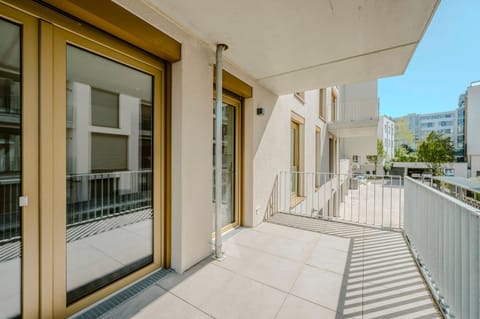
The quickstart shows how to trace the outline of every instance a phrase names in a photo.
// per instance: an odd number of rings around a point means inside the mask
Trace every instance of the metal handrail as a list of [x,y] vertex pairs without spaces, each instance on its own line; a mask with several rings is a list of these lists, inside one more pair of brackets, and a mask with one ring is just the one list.
[[480,246],[480,210],[475,208],[456,198],[442,191],[410,178],[405,178],[405,235],[437,302],[446,318],[480,318],[480,301],[479,297],[480,283],[480,258],[479,254]]
[[267,207],[266,219],[278,212],[316,218],[328,219],[395,229],[401,229],[403,225],[403,180],[401,176],[379,175],[368,175],[363,178],[356,174],[320,173],[293,171],[281,171],[276,177]]

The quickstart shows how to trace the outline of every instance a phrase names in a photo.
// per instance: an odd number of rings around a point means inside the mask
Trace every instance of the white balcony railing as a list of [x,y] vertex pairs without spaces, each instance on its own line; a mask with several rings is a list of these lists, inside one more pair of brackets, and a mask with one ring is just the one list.
[[394,229],[401,229],[403,225],[403,180],[401,176],[391,176],[373,175],[363,176],[347,174],[298,172],[282,171],[277,175],[267,207],[265,218],[267,219],[275,213],[283,213],[322,219],[342,221],[359,224]]
[[480,249],[480,211],[474,207],[429,186],[409,178],[405,178],[405,216],[404,229],[406,237],[428,283],[434,295],[447,317],[464,318],[480,318],[480,304],[479,293],[480,279],[479,275],[480,263],[479,253]]

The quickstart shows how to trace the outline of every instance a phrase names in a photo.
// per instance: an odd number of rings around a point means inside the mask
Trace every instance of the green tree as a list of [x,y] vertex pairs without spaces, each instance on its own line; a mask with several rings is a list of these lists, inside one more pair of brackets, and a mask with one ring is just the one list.
[[418,160],[416,152],[412,151],[414,150],[406,144],[402,144],[402,145],[396,148],[395,151],[394,157],[391,162],[417,162]]
[[455,155],[455,148],[452,143],[449,137],[443,136],[441,134],[431,131],[425,139],[420,144],[417,151],[419,160],[426,163],[428,167],[432,170],[432,174],[437,175],[435,176],[441,175],[441,164],[444,163],[453,162]]
[[377,172],[377,165],[379,164],[383,164],[383,162],[386,156],[386,152],[384,148],[383,142],[381,139],[377,139],[377,155],[375,165],[375,172]]
[[409,129],[408,124],[405,118],[401,118],[395,121],[395,133],[397,144],[398,145],[404,144],[411,145],[414,140],[414,136],[413,132]]

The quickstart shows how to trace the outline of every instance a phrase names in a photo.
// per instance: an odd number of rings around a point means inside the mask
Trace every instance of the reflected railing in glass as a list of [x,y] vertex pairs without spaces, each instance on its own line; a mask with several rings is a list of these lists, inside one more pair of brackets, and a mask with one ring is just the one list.
[[148,170],[138,171],[82,174],[67,175],[67,226],[71,226],[91,221],[115,216],[152,207],[152,171]]
[[21,191],[20,179],[0,179],[0,197],[1,201],[0,208],[0,244],[6,242],[17,240],[20,238],[21,234],[20,216],[21,211],[18,205],[18,201]]

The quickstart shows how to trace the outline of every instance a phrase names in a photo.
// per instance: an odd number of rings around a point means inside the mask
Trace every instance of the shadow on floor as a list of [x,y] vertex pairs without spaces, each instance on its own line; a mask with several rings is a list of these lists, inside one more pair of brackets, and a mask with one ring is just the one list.
[[278,224],[351,239],[351,252],[345,268],[344,284],[337,308],[339,314],[336,318],[423,318],[442,318],[420,273],[401,232],[351,224],[306,218],[284,214],[277,214],[269,221]]

